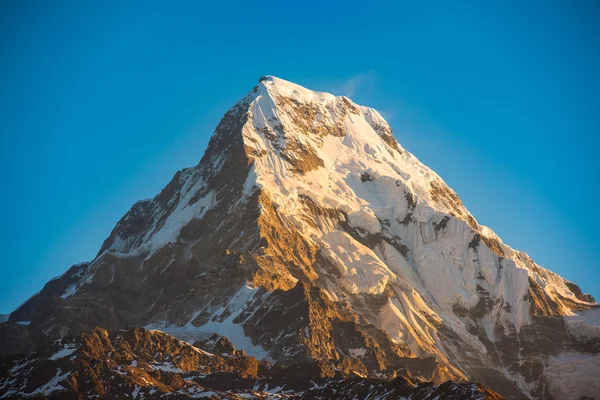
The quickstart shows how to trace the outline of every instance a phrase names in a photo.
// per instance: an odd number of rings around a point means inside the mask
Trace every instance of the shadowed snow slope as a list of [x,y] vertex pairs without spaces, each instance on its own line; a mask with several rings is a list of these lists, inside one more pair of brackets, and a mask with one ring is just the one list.
[[[556,370],[568,362],[574,374],[583,374],[588,365],[596,369],[600,338],[596,323],[577,314],[598,307],[593,298],[582,293],[578,286],[535,264],[528,255],[506,246],[492,230],[480,225],[441,178],[399,145],[386,121],[373,109],[354,104],[350,99],[312,91],[275,77],[266,77],[222,118],[199,165],[180,171],[154,199],[139,202],[121,219],[92,262],[76,265],[13,313],[3,330],[25,332],[35,345],[99,325],[111,330],[132,326],[148,326],[193,341],[218,332],[257,357],[290,363],[316,359],[346,364],[369,375],[393,377],[405,373],[438,383],[449,378],[480,380],[508,398],[577,398],[588,393],[583,389],[560,390]],[[16,326],[15,321],[31,321],[30,326]]]

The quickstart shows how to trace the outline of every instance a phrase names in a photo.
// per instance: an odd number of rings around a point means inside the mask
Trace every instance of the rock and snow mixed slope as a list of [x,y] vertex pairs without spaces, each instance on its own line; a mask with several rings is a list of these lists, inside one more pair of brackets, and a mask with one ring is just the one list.
[[[600,334],[590,319],[574,320],[580,312],[597,306],[594,300],[568,281],[534,263],[528,255],[508,247],[488,228],[480,225],[442,179],[399,145],[385,120],[373,109],[356,105],[347,98],[316,92],[274,77],[264,77],[248,95],[227,112],[217,128],[199,165],[180,171],[156,198],[136,203],[119,222],[93,262],[76,265],[17,310],[0,330],[6,344],[22,333],[31,339],[16,346],[24,349],[99,325],[114,330],[130,326],[147,326],[192,341],[215,332],[225,335],[254,356],[290,363],[318,359],[347,362],[366,373],[395,376],[400,369],[420,378],[439,382],[448,378],[481,380],[507,397],[557,398],[555,365],[565,359],[561,354],[599,354]],[[582,368],[579,374],[592,376],[600,371]],[[590,395],[585,387],[569,396]],[[31,321],[28,326],[14,324],[18,321]]]
[[448,399],[491,400],[502,399],[497,393],[480,384],[447,382],[440,386],[398,378],[390,382],[368,379],[314,361],[286,367],[258,361],[238,350],[222,337],[190,345],[158,331],[147,331],[139,328],[116,332],[110,336],[106,330],[97,328],[78,337],[70,336],[44,346],[37,352],[4,359],[0,366],[0,399],[33,398],[71,399],[90,398],[176,399],[199,398],[224,399],[376,399],[397,398],[421,400],[444,398]]

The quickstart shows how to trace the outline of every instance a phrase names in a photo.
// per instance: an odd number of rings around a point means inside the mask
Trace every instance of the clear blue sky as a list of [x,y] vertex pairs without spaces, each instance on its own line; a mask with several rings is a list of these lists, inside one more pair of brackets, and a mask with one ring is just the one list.
[[480,222],[493,228],[508,245],[527,251],[538,263],[580,284],[584,290],[600,298],[600,273],[597,253],[600,243],[598,136],[600,132],[600,1],[553,1],[433,2],[426,5],[368,2],[234,2],[206,7],[202,1],[182,2],[4,1],[0,3],[0,152],[2,227],[0,231],[0,314],[9,312],[72,264],[92,258],[117,221],[136,200],[154,196],[180,168],[197,164],[221,115],[255,85],[260,75],[275,75],[314,89],[349,95],[357,102],[378,108],[387,117],[400,143],[441,175]]

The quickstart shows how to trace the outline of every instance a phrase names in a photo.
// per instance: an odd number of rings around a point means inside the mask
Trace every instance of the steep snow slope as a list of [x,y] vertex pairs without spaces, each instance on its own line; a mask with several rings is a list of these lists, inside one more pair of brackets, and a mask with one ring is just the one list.
[[[254,101],[250,105],[250,118],[243,131],[245,142],[256,156],[254,160],[257,186],[272,199],[280,214],[284,214],[305,238],[316,245],[337,271],[336,283],[324,286],[334,299],[347,301],[349,295],[364,294],[379,295],[390,285],[399,296],[390,299],[373,322],[386,331],[393,340],[406,342],[416,354],[436,354],[440,359],[450,352],[432,321],[441,321],[477,351],[486,354],[486,341],[493,343],[531,323],[534,314],[573,315],[575,311],[589,307],[591,299],[580,294],[575,286],[535,264],[526,254],[518,252],[503,244],[491,229],[479,225],[441,178],[395,142],[388,125],[376,110],[355,105],[348,99],[310,91],[292,83],[270,77],[261,82]],[[322,207],[334,209],[344,214],[348,224],[361,237],[357,238],[333,225],[307,222],[303,197]],[[460,310],[480,311],[476,323],[483,340],[472,334],[475,328],[464,322]],[[380,245],[370,248],[364,241],[377,236],[385,238]],[[527,393],[529,388],[521,383],[521,389]]]
[[[376,110],[356,105],[347,98],[316,92],[274,77],[264,77],[254,89],[223,117],[199,165],[179,172],[157,197],[138,203],[121,219],[93,262],[76,266],[11,315],[11,321],[32,321],[28,329],[39,343],[97,324],[112,329],[138,325],[161,329],[191,341],[215,332],[229,336],[235,344],[261,357],[290,362],[307,359],[346,360],[374,374],[405,369],[426,379],[471,378],[481,380],[507,396],[553,398],[546,380],[556,380],[553,367],[545,374],[545,366],[564,353],[600,352],[600,334],[587,321],[576,321],[577,313],[597,305],[591,297],[583,294],[576,285],[535,264],[528,255],[509,248],[488,227],[480,226],[444,181],[396,142],[389,126]],[[568,326],[583,334],[569,334],[563,317],[571,318]]]

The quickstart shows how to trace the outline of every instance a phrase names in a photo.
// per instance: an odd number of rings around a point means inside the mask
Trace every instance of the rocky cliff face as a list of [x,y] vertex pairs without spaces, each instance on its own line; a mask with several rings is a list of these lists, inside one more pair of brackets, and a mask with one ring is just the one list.
[[502,399],[499,395],[485,386],[476,384],[447,382],[439,386],[429,383],[415,382],[399,377],[392,381],[370,380],[355,373],[348,373],[322,362],[297,363],[291,366],[276,365],[248,356],[237,350],[226,338],[213,336],[210,340],[196,344],[225,352],[210,353],[199,347],[193,346],[157,331],[149,331],[139,328],[117,332],[111,335],[104,329],[97,328],[80,336],[69,336],[44,346],[40,350],[25,356],[6,357],[0,364],[0,398],[95,398],[174,399],[197,398],[242,399],[330,399],[381,398],[434,399],[440,396],[450,399]]
[[[600,370],[600,327],[593,315],[598,304],[572,283],[535,264],[527,254],[508,248],[491,229],[480,225],[442,179],[399,145],[385,120],[375,110],[352,103],[349,99],[312,91],[274,77],[265,77],[245,98],[227,112],[217,128],[199,165],[178,172],[161,193],[151,200],[136,203],[119,222],[93,261],[74,266],[14,312],[0,328],[3,354],[33,349],[69,334],[80,334],[98,325],[112,331],[135,326],[160,330],[192,343],[218,332],[252,357],[292,364],[324,360],[339,368],[390,379],[401,375],[440,383],[448,379],[481,381],[508,398],[575,398],[600,392],[594,377]],[[584,360],[588,368],[576,368],[581,387],[562,396],[557,394],[565,384],[556,371],[566,365],[573,369]]]

